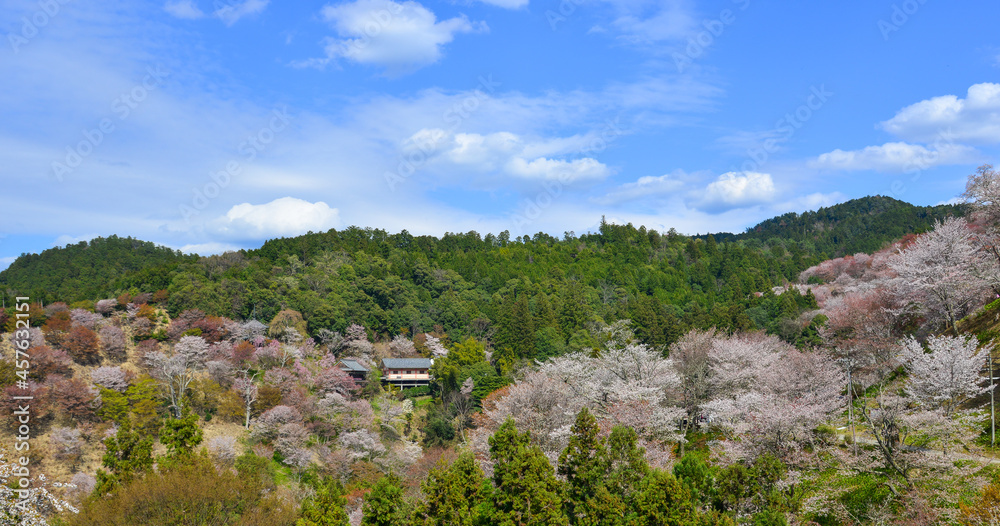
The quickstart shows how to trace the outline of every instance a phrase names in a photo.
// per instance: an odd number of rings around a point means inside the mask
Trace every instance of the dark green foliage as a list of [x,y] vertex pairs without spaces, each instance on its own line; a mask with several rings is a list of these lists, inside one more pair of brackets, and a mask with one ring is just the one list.
[[655,470],[645,479],[642,492],[637,496],[636,507],[638,518],[638,524],[645,526],[694,526],[698,525],[697,511],[690,493],[671,473]]
[[[606,478],[610,468],[610,461],[603,441],[599,436],[600,429],[594,417],[585,407],[577,416],[568,445],[559,457],[558,473],[566,479],[565,499],[563,505],[571,524],[591,523],[605,512],[614,513],[605,506],[601,506],[598,501],[602,501],[620,510],[624,507],[620,502],[620,498],[612,499],[605,486]],[[617,503],[608,503],[609,500],[617,500]]]
[[362,526],[397,526],[404,525],[408,517],[408,509],[403,498],[403,491],[399,477],[391,473],[379,480],[364,500]]
[[[107,238],[98,238],[59,248],[48,249],[39,254],[23,254],[0,274],[0,290],[11,289],[30,296],[33,301],[43,300],[46,304],[56,301],[63,301],[70,303],[81,300],[92,300],[110,295],[108,286],[117,282],[125,275],[134,274],[129,284],[150,292],[166,288],[161,280],[156,279],[153,269],[196,260],[198,256],[184,256],[178,251],[128,237],[111,236]],[[124,288],[128,286],[118,286],[109,289]]]
[[776,488],[777,483],[785,476],[787,469],[779,459],[769,454],[758,457],[752,464],[736,463],[720,471],[717,478],[718,499],[723,509],[741,512],[758,512],[770,508],[784,510],[795,506],[794,494],[789,495]]
[[484,474],[477,464],[472,453],[468,452],[459,456],[451,466],[440,466],[430,472],[422,487],[426,500],[417,506],[413,521],[414,526],[469,526],[475,524],[480,514],[480,506],[489,495],[489,487]]
[[426,446],[444,445],[455,439],[456,431],[452,422],[452,415],[444,409],[438,406],[433,406],[427,416],[427,423],[424,429],[425,436],[423,441]]
[[697,453],[689,453],[674,465],[673,473],[682,484],[690,490],[694,499],[706,503],[711,501],[715,492],[715,479],[713,470]]
[[507,420],[489,439],[491,458],[494,464],[492,508],[488,523],[499,526],[534,526],[567,525],[568,521],[562,509],[562,489],[548,460],[539,448],[531,445],[529,433],[519,433],[512,420]]
[[153,466],[152,447],[152,438],[131,429],[126,419],[121,424],[115,436],[110,437],[104,440],[106,451],[102,459],[102,465],[109,471],[99,470],[97,474],[97,484],[94,491],[94,496],[104,496],[129,483],[135,478],[149,471]]
[[885,196],[870,196],[800,214],[792,212],[763,222],[736,236],[723,234],[725,239],[753,240],[786,239],[801,242],[806,241],[812,243],[816,250],[831,259],[861,252],[872,253],[882,248],[886,241],[897,239],[909,233],[918,233],[933,229],[934,221],[949,216],[963,216],[966,209],[960,205],[942,205],[931,207],[920,207]]
[[160,433],[160,440],[168,449],[169,457],[186,458],[192,455],[195,447],[202,443],[203,433],[197,424],[197,415],[189,412],[181,418],[172,418],[166,420]]
[[774,510],[769,509],[758,513],[753,516],[752,526],[788,526],[788,522],[784,513]]

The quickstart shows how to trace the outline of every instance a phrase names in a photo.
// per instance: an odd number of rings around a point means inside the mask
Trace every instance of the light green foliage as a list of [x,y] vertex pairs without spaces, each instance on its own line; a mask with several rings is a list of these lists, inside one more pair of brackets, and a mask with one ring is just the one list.
[[348,517],[344,507],[346,503],[343,486],[337,481],[328,476],[318,481],[315,487],[315,494],[302,502],[301,517],[294,526],[348,526]]

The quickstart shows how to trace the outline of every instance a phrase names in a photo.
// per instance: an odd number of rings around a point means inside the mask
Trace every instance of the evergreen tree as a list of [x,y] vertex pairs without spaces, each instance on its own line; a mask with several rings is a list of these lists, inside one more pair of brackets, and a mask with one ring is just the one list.
[[[607,494],[605,482],[609,467],[609,460],[605,446],[599,435],[600,429],[593,415],[585,408],[578,413],[567,448],[560,455],[558,465],[558,473],[566,478],[566,490],[563,505],[571,524],[598,524],[602,515],[615,513],[607,508],[621,508],[619,496]],[[604,506],[599,506],[597,501],[603,501]]]
[[493,508],[489,523],[498,526],[542,526],[567,525],[568,521],[562,509],[561,487],[546,457],[538,447],[530,445],[530,432],[519,433],[512,419],[508,419],[489,439],[491,458],[494,463],[494,473],[493,477],[495,489],[492,501]]
[[362,526],[400,526],[406,524],[408,517],[407,509],[403,497],[403,491],[399,477],[391,473],[379,479],[375,486],[365,499],[363,507],[363,513]]
[[203,433],[197,424],[197,415],[186,410],[187,414],[180,418],[173,418],[166,420],[160,434],[160,440],[168,449],[169,456],[176,458],[190,456],[203,439]]
[[296,526],[349,526],[348,517],[344,507],[346,503],[344,496],[344,490],[339,481],[335,481],[332,477],[326,476],[316,484],[314,495],[304,500],[302,504],[302,517],[296,522]]
[[152,449],[152,437],[143,435],[131,429],[127,420],[121,423],[116,434],[104,440],[106,451],[102,459],[102,464],[108,471],[98,470],[97,481],[94,494],[100,496],[106,495],[118,487],[127,484],[133,479],[151,470],[153,464]]
[[422,490],[427,499],[417,506],[413,522],[414,526],[470,526],[476,523],[480,505],[488,496],[488,488],[484,474],[477,464],[472,452],[464,452],[448,467],[443,465],[431,471],[422,485]]
[[636,507],[638,518],[638,524],[645,526],[698,526],[697,510],[690,493],[671,473],[658,470],[653,470],[644,482],[642,492],[637,496]]

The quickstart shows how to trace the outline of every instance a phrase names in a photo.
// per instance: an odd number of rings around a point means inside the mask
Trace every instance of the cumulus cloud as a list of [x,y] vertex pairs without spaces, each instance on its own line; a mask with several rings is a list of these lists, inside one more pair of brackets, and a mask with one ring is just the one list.
[[879,124],[884,130],[904,139],[921,142],[932,142],[943,138],[950,141],[964,141],[986,144],[1000,144],[1000,84],[994,83],[973,84],[967,91],[966,98],[962,99],[954,95],[939,96],[913,104],[902,109],[892,118]]
[[301,235],[309,231],[325,231],[339,225],[339,211],[322,201],[314,203],[291,197],[284,197],[261,205],[245,203],[234,206],[223,216],[211,223],[211,228],[219,236],[230,239],[260,239]]
[[977,155],[975,149],[963,145],[947,143],[927,147],[903,142],[893,142],[878,146],[869,146],[859,150],[846,151],[838,149],[821,155],[809,164],[814,167],[847,171],[870,170],[885,172],[908,172],[927,169],[936,166],[974,162]]
[[222,6],[213,13],[228,26],[232,26],[242,18],[247,16],[262,13],[269,4],[269,0],[245,0],[242,2],[235,2]]
[[728,172],[721,175],[706,187],[695,205],[705,210],[719,210],[751,206],[770,202],[774,199],[776,192],[771,176],[765,173],[751,172]]
[[465,15],[438,22],[434,13],[416,1],[399,3],[391,1],[369,0],[357,0],[353,2],[327,6],[322,9],[322,17],[335,28],[340,38],[327,39],[326,57],[306,62],[301,65],[322,66],[340,57],[357,63],[384,67],[387,75],[398,76],[437,62],[443,56],[442,47],[451,42],[457,33],[468,33],[489,30],[484,22],[471,22]]
[[205,16],[204,12],[194,4],[193,0],[171,0],[164,3],[164,10],[172,16],[182,19],[199,19]]
[[524,180],[557,181],[566,184],[582,181],[592,181],[604,179],[612,172],[609,167],[593,158],[587,157],[567,160],[550,157],[559,154],[577,154],[586,148],[584,141],[578,137],[567,139],[528,140],[516,134],[508,132],[498,132],[490,134],[462,133],[453,134],[441,129],[422,129],[404,143],[403,155],[409,158],[416,156],[427,156],[438,168],[457,167],[465,173],[472,171],[479,174],[498,175]]

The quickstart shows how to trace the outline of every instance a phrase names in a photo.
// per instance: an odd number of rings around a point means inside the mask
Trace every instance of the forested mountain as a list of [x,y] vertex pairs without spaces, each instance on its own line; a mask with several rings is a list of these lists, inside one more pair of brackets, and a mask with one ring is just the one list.
[[717,241],[728,240],[758,240],[763,241],[773,238],[803,242],[808,249],[820,255],[821,259],[835,258],[860,252],[871,253],[881,249],[885,243],[911,233],[921,233],[931,229],[935,221],[949,216],[962,217],[965,213],[965,207],[958,205],[916,206],[887,196],[869,196],[799,214],[792,212],[764,221],[740,234],[715,234]]
[[122,275],[138,272],[151,267],[173,269],[181,262],[197,261],[197,256],[186,256],[169,248],[129,237],[123,238],[113,235],[106,238],[99,237],[92,240],[46,250],[39,254],[23,254],[0,274],[0,289],[16,291],[20,294],[51,301],[57,298],[73,301],[81,299],[93,299],[106,294],[110,284],[115,283]]
[[181,255],[149,243],[113,237],[21,257],[0,276],[0,287],[6,294],[27,293],[35,300],[72,302],[164,291],[172,316],[190,308],[227,318],[271,320],[282,308],[301,312],[311,335],[322,329],[342,331],[355,322],[386,339],[402,332],[413,334],[436,329],[458,340],[467,336],[488,337],[511,360],[549,356],[586,345],[587,323],[631,319],[640,338],[649,345],[667,345],[690,328],[717,327],[728,331],[765,329],[792,342],[813,336],[808,320],[796,320],[801,312],[816,306],[808,296],[773,297],[770,288],[795,281],[801,271],[837,253],[852,253],[860,247],[880,247],[906,232],[928,230],[936,220],[962,211],[955,206],[917,207],[885,197],[871,197],[799,215],[791,214],[772,219],[739,236],[697,238],[602,222],[599,232],[558,239],[543,233],[511,239],[509,234],[450,233],[438,238],[354,227],[268,241],[258,249],[203,258]]

